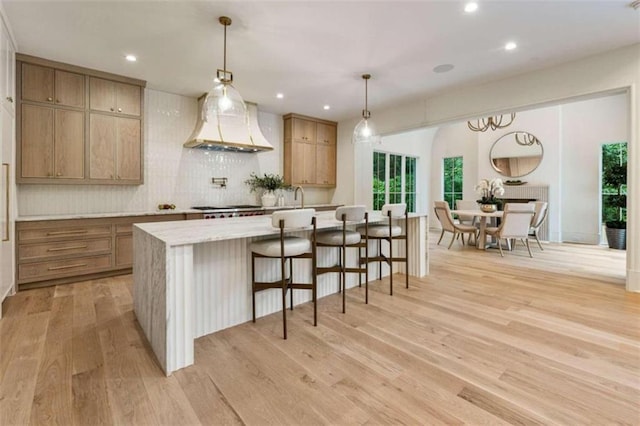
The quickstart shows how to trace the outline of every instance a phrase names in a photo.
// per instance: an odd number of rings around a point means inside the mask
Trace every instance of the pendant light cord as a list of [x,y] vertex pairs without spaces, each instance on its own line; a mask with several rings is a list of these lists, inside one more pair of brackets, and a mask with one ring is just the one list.
[[224,24],[224,40],[223,59],[223,69],[225,77],[226,78],[227,71],[226,70],[226,50],[227,28],[227,24]]

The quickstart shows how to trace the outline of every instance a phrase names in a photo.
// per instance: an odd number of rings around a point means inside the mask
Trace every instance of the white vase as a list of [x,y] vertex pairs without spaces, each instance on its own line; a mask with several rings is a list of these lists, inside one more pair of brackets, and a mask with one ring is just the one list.
[[264,192],[261,198],[261,202],[263,207],[271,207],[275,206],[277,199],[276,195],[271,191],[268,191]]

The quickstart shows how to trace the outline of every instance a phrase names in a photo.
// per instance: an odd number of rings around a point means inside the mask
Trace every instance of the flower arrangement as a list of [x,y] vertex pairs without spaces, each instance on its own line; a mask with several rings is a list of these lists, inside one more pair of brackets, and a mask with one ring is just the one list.
[[481,204],[498,204],[502,201],[498,197],[504,195],[504,189],[502,179],[496,178],[491,180],[485,179],[480,180],[479,183],[475,186],[475,190],[482,198],[476,201]]
[[245,181],[245,184],[249,186],[251,192],[254,192],[260,189],[270,192],[274,191],[278,189],[289,189],[292,187],[290,185],[285,183],[284,178],[279,175],[275,174],[265,174],[261,177],[252,172],[250,175],[250,178]]

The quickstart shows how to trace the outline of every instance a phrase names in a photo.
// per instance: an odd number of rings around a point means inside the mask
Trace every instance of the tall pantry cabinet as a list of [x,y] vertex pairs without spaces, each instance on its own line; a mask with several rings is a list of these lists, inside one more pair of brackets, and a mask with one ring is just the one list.
[[0,319],[2,316],[2,302],[6,297],[14,292],[14,222],[16,213],[15,190],[15,117],[15,46],[3,15],[0,12],[0,135],[1,139],[0,156],[2,167],[0,171],[1,175],[0,201],[0,232],[1,236],[0,249]]

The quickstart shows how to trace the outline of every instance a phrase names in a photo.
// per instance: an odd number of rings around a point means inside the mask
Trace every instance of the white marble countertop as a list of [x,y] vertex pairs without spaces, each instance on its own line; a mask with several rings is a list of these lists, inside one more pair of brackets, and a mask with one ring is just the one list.
[[[84,219],[135,216],[163,215],[180,214],[194,214],[203,213],[202,211],[194,209],[175,209],[171,210],[156,210],[148,211],[116,212],[94,213],[60,214],[52,215],[36,215],[20,216],[15,219],[18,222],[53,220]],[[277,206],[273,207],[256,207],[256,210],[260,209],[264,209],[267,214],[271,214],[274,210],[292,209],[300,206]],[[307,208],[320,208],[335,207],[340,204],[316,204],[305,206]]]
[[[210,242],[270,235],[276,235],[280,231],[272,226],[270,216],[249,216],[247,217],[228,218],[217,220],[197,220],[170,222],[141,223],[134,226],[160,240],[169,246],[176,246]],[[316,212],[316,229],[323,229],[341,226],[341,222],[335,219],[335,211]],[[378,211],[369,213],[369,223],[378,222],[386,219]],[[426,213],[410,213],[409,218],[426,216]],[[309,230],[313,228],[309,227],[299,230]]]

